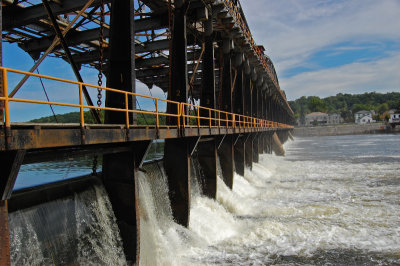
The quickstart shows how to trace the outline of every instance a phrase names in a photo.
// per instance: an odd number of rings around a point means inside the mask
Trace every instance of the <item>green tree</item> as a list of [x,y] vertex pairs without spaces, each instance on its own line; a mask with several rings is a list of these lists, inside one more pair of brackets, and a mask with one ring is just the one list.
[[325,102],[318,97],[316,96],[310,96],[308,100],[308,106],[311,112],[326,112],[327,108],[327,106],[326,102]]
[[389,105],[386,103],[382,103],[384,104],[379,105],[378,109],[378,113],[381,114],[382,114],[386,111],[389,110]]
[[354,104],[352,108],[353,113],[357,113],[359,111],[364,110],[368,110],[366,111],[374,109],[373,106],[368,105],[364,104]]

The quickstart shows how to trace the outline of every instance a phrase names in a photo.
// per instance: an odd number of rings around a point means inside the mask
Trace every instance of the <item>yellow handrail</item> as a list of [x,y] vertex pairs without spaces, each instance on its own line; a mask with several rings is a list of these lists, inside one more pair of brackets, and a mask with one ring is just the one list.
[[[11,127],[9,102],[32,103],[37,104],[54,105],[79,108],[80,116],[80,123],[81,127],[85,127],[84,109],[90,109],[114,111],[125,113],[125,118],[126,128],[130,129],[129,114],[135,113],[155,115],[156,119],[155,125],[149,125],[160,128],[160,116],[172,117],[177,119],[177,127],[181,129],[181,118],[183,122],[183,127],[191,126],[190,119],[195,119],[197,127],[202,127],[202,119],[208,121],[203,127],[215,128],[219,128],[223,127],[228,128],[273,128],[293,128],[292,126],[262,119],[228,112],[224,111],[182,102],[178,102],[130,92],[74,81],[38,74],[2,67],[0,67],[3,77],[3,86],[4,96],[0,97],[0,101],[4,101],[5,127]],[[7,76],[8,72],[27,75],[72,84],[78,85],[79,89],[79,104],[57,102],[15,98],[10,98],[8,94],[8,81]],[[125,108],[88,106],[83,103],[83,86],[90,87],[122,94],[124,95]],[[129,109],[129,96],[134,96],[155,100],[155,111],[149,111]],[[159,111],[159,101],[176,105],[176,113],[165,113]],[[188,113],[189,107],[193,107],[197,110],[195,115]],[[202,110],[206,111],[201,113],[209,115],[203,116],[199,113]],[[220,117],[223,113],[224,118]]]

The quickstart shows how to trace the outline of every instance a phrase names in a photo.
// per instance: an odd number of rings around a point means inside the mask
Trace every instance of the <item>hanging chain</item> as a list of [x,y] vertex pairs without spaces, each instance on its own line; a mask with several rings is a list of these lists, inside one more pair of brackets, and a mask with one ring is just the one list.
[[[100,14],[101,12],[100,19],[100,25],[99,46],[99,65],[98,82],[98,86],[102,86],[103,71],[104,55],[104,45],[103,47],[104,39],[104,33],[105,15],[104,0],[101,0],[100,9]],[[102,103],[102,89],[98,88],[98,92],[97,99],[98,97],[97,105],[100,107]]]
[[[104,39],[104,33],[105,15],[104,0],[101,0],[100,7],[100,21],[99,48],[99,65],[98,82],[98,86],[101,87],[102,85],[103,72],[104,54],[104,45],[103,47]],[[92,175],[97,176],[97,171],[98,157],[96,154],[93,159],[92,171]],[[102,103],[102,89],[98,88],[98,92],[97,97],[98,98],[97,103],[98,107],[100,107]],[[99,115],[101,118],[101,113],[99,109]]]

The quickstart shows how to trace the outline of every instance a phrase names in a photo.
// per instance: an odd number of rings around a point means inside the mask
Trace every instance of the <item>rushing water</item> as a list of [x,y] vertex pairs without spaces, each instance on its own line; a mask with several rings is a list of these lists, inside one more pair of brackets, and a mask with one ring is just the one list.
[[[168,196],[167,180],[161,163],[146,166],[147,173],[140,172],[138,178],[140,209],[140,265],[258,265],[275,264],[286,265],[313,264],[389,265],[400,264],[400,135],[363,135],[354,136],[299,138],[285,145],[287,157],[277,157],[273,155],[261,155],[259,163],[255,163],[252,170],[247,169],[244,177],[235,174],[233,190],[227,188],[219,175],[217,199],[213,200],[201,195],[201,171],[195,157],[192,162],[190,227],[186,228],[174,223]],[[13,264],[91,264],[118,265],[126,264],[122,250],[122,244],[108,198],[102,185],[95,185],[92,189],[69,198],[11,214],[10,218]],[[42,220],[50,212],[54,214],[47,221]],[[69,250],[69,255],[64,255],[63,250]],[[40,226],[53,223],[49,228]]]
[[107,194],[103,186],[99,183],[82,192],[54,201],[44,203],[36,206],[14,212],[9,215],[11,259],[13,265],[124,265],[126,262],[116,220]]
[[155,177],[141,176],[141,201],[145,202],[146,222],[142,222],[141,265],[201,265],[230,264],[235,265],[296,264],[400,264],[400,163],[400,135],[365,135],[360,136],[325,137],[317,138],[297,138],[295,142],[286,144],[287,156],[283,158],[270,155],[262,155],[260,162],[253,165],[253,171],[247,170],[244,177],[235,175],[233,191],[229,190],[219,178],[217,201],[209,199],[199,194],[199,174],[195,172],[193,185],[190,222],[189,229],[183,228],[173,222],[168,200],[165,177]]

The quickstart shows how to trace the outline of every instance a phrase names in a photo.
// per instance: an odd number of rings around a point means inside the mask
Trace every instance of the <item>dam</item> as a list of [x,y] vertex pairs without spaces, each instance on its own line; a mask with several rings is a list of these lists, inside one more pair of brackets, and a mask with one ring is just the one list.
[[[148,171],[147,179],[154,171],[143,163],[154,141],[163,140],[163,160],[155,163],[161,170],[165,179],[165,189],[155,196],[170,202],[171,218],[184,228],[189,225],[193,189],[201,182],[200,193],[212,199],[216,199],[218,182],[232,190],[234,177],[244,176],[246,167],[251,169],[263,153],[283,154],[282,145],[291,135],[294,118],[284,92],[280,87],[275,69],[263,46],[257,45],[248,26],[240,1],[228,0],[62,0],[22,1],[2,0],[1,12],[2,43],[16,44],[36,62],[27,71],[1,66],[0,111],[0,240],[1,244],[0,265],[9,265],[17,257],[15,250],[27,241],[38,241],[47,248],[36,263],[73,264],[77,258],[63,254],[60,250],[78,250],[87,255],[94,251],[85,249],[95,241],[97,248],[104,241],[112,239],[110,245],[116,248],[102,255],[105,249],[98,249],[98,256],[116,260],[99,260],[98,263],[119,264],[117,259],[124,257],[128,263],[140,262],[140,241],[147,236],[140,226],[151,214],[139,205],[139,189],[145,194],[144,172]],[[93,156],[93,175],[28,188],[16,191],[14,187],[21,166],[38,163],[77,158],[88,155]],[[20,106],[68,107],[78,114],[75,123],[41,123],[14,121]],[[37,68],[47,56],[68,62],[76,81],[38,73]],[[32,80],[50,85],[56,95],[70,94],[73,100],[57,99],[40,100],[36,94],[22,94]],[[137,80],[149,88],[158,87],[165,93],[166,99],[137,93]],[[98,84],[91,84],[82,73],[85,66],[97,71]],[[102,234],[107,229],[111,234],[120,235],[122,246],[117,249],[117,241]],[[84,240],[86,232],[91,232],[92,238]],[[202,180],[193,183],[193,175]],[[141,108],[143,102],[152,103]],[[43,229],[44,233],[31,234]],[[1,49],[1,58],[6,56]],[[29,263],[23,258],[19,262]]]

